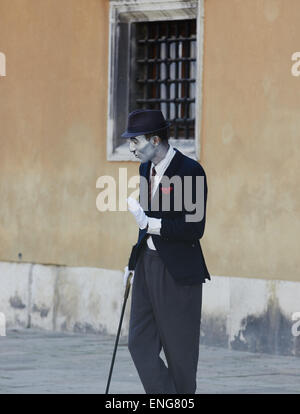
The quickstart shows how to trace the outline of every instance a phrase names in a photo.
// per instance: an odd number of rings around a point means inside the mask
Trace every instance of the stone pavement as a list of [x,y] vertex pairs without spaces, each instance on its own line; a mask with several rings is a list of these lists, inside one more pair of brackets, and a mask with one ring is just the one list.
[[[114,345],[115,337],[93,334],[51,332],[29,329],[19,329],[17,330],[7,330],[7,337],[0,337],[0,394],[23,393],[29,394],[38,393],[73,393],[77,394],[92,393],[104,393]],[[300,358],[287,356],[281,356],[234,351],[201,345],[198,369],[198,384],[197,393],[300,393]],[[137,394],[144,393],[127,347],[126,338],[121,338],[118,350],[110,389],[110,393],[121,394]]]

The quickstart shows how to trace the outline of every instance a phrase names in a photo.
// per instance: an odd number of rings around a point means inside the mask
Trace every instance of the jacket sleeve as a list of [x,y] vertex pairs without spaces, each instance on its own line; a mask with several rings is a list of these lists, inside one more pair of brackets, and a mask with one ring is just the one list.
[[134,271],[136,264],[137,259],[136,254],[137,244],[133,246],[131,252],[128,262],[128,270],[130,271]]
[[[192,176],[192,202],[196,203],[197,199],[204,203],[203,207],[204,207],[202,218],[196,221],[187,221],[187,215],[192,215],[196,214],[197,207],[192,211],[186,211],[184,204],[184,200],[182,200],[182,214],[175,218],[162,218],[160,233],[162,238],[177,241],[194,241],[202,238],[204,233],[206,217],[207,188],[207,183],[206,176],[203,169],[199,166],[201,168],[194,169],[190,175]],[[196,191],[200,192],[200,186],[197,183],[196,177],[200,177],[204,176],[204,184],[201,188],[202,190],[196,199]]]
[[[134,270],[137,262],[138,252],[139,246],[139,242],[142,236],[146,234],[146,229],[142,230],[139,230],[138,234],[138,238],[137,243],[133,246],[132,247],[128,262],[128,269],[132,271]],[[139,169],[139,173],[141,176],[141,170],[142,164],[140,164]],[[139,203],[140,201],[140,193],[139,195]]]

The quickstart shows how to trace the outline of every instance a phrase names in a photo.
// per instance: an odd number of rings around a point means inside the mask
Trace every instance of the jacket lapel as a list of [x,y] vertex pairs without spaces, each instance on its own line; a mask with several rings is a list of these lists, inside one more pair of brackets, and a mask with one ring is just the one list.
[[148,189],[149,175],[150,173],[151,161],[149,161],[144,163],[140,164],[140,195],[139,200],[142,207],[145,211],[149,210]]
[[[174,148],[176,152],[171,161],[169,165],[164,173],[164,176],[167,176],[169,179],[175,175],[176,175],[177,171],[182,159],[182,154],[178,149]],[[161,186],[161,182],[160,182],[156,189],[156,190],[152,198],[152,203],[154,203],[154,199],[159,196],[159,190]]]
[[140,175],[144,177],[148,180],[149,178],[151,163],[151,161],[147,161],[149,162],[141,163],[140,166]]
[[[146,206],[145,200],[148,199],[148,185],[144,185],[149,182],[150,171],[151,165],[151,161],[140,164],[140,176],[144,177],[147,180],[140,180],[140,202],[144,211]],[[169,179],[175,175],[176,175],[179,166],[182,160],[183,155],[177,148],[173,148],[176,152],[169,165],[164,173],[164,176],[167,176]],[[161,182],[160,182],[152,198],[152,203],[154,202],[154,198],[158,197],[159,193],[159,189],[161,186]],[[150,208],[150,205],[147,207]]]

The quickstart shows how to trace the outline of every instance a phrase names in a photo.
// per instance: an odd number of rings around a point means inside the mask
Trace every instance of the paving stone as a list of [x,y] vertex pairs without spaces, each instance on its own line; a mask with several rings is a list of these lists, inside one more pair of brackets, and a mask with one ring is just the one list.
[[[0,394],[20,393],[33,394],[47,393],[56,394],[65,393],[69,394],[104,393],[113,351],[115,336],[95,334],[52,332],[33,329],[15,329],[7,331],[7,337],[0,337]],[[300,358],[288,356],[282,356],[244,352],[200,345],[200,350],[197,381],[197,393],[221,394],[226,393],[300,393]],[[126,337],[121,337],[119,345],[109,393],[122,394],[140,394],[144,391],[128,350]]]

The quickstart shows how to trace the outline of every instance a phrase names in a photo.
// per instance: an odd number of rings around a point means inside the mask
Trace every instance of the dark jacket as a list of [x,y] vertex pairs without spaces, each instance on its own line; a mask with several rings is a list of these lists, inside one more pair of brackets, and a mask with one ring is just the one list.
[[[183,285],[199,284],[210,278],[206,265],[199,240],[203,237],[205,227],[206,215],[207,189],[207,182],[205,173],[203,167],[196,161],[186,156],[175,148],[176,153],[170,163],[164,174],[170,179],[175,176],[179,176],[183,184],[182,189],[182,194],[175,192],[174,184],[166,185],[161,181],[153,197],[152,202],[148,204],[148,209],[141,203],[148,217],[162,218],[160,235],[151,234],[152,239],[156,249],[169,272],[177,282]],[[189,206],[186,210],[184,203],[184,191],[188,188],[185,180],[183,179],[188,176],[192,177],[189,194],[192,194],[192,202],[196,203],[196,189],[198,186],[198,193],[202,189],[202,197],[204,191],[204,210],[201,220],[188,222],[185,215],[195,214],[196,210],[192,211]],[[137,243],[133,246],[128,265],[130,270],[134,270],[140,252],[145,243],[148,234],[145,229],[139,231]],[[149,180],[151,161],[145,163],[141,163],[139,170],[141,176]],[[140,186],[140,199],[145,200],[145,194],[148,194],[148,190],[144,185],[143,179]],[[197,182],[196,177],[204,177],[204,186],[199,186],[199,178]],[[176,201],[181,200],[181,210],[177,212]],[[170,208],[163,208],[169,201]]]

